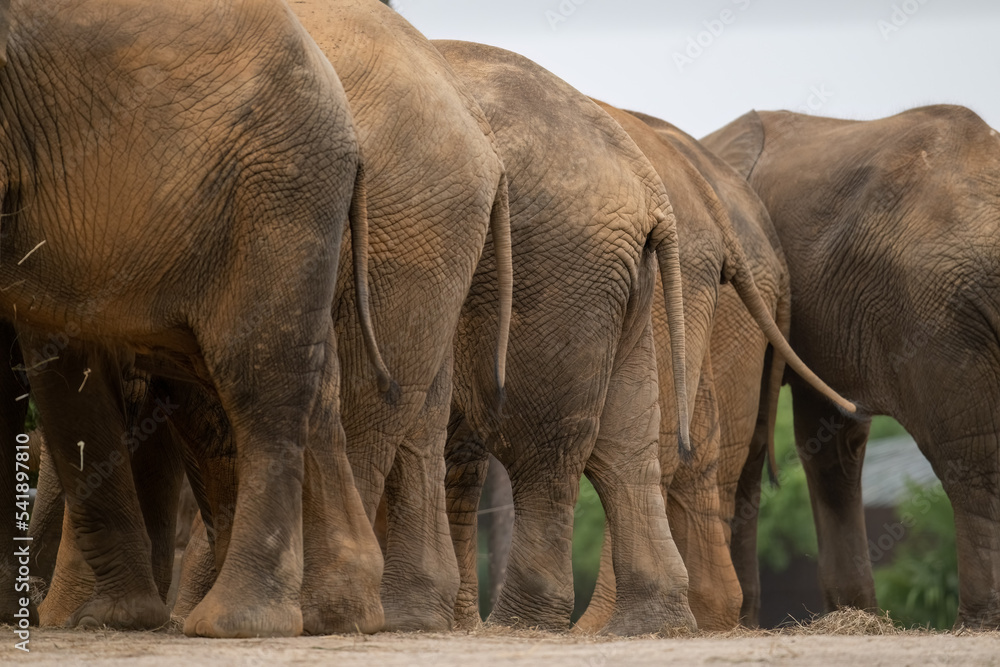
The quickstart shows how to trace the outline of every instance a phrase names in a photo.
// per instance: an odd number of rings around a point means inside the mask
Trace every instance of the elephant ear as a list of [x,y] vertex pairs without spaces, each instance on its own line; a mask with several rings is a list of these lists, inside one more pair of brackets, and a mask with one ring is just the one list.
[[7,63],[7,56],[6,54],[7,44],[10,28],[10,0],[0,0],[0,67],[4,67]]
[[762,152],[764,145],[764,130],[762,121],[758,113],[752,110],[721,128],[701,139],[701,143],[732,166],[743,178],[748,179]]

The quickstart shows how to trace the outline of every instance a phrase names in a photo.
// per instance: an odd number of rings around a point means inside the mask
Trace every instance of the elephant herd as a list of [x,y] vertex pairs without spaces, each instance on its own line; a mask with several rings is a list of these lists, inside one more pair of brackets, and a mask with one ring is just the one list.
[[[961,592],[958,624],[1000,628],[1000,341],[1000,137],[970,110],[931,106],[877,121],[842,121],[782,112],[751,112],[699,141],[663,120],[592,100],[525,57],[483,44],[429,40],[377,0],[175,0],[0,0],[5,55],[0,73],[0,336],[12,370],[0,375],[0,486],[16,503],[16,520],[0,522],[5,544],[31,545],[28,565],[6,548],[0,558],[0,622],[149,629],[179,618],[187,635],[230,637],[474,628],[478,623],[477,508],[491,454],[510,474],[515,512],[507,576],[488,622],[559,630],[571,627],[573,514],[582,474],[592,481],[608,517],[599,581],[579,630],[636,634],[755,625],[760,602],[755,522],[765,461],[774,469],[773,431],[780,385],[792,384],[797,446],[807,474],[818,534],[820,581],[827,607],[877,608],[859,488],[870,416],[890,414],[905,426],[935,468],[955,509]],[[46,439],[29,527],[21,441],[30,392]],[[186,477],[199,510],[171,597],[179,497]]]

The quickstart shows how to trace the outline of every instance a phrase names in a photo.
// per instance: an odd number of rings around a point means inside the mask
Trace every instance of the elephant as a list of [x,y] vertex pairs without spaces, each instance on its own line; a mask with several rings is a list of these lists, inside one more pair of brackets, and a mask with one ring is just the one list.
[[387,546],[381,592],[386,630],[450,630],[459,577],[446,514],[444,452],[451,393],[451,347],[461,309],[488,236],[499,252],[493,282],[499,294],[491,349],[484,352],[492,367],[490,394],[497,403],[502,400],[512,287],[507,181],[492,131],[481,109],[430,42],[396,12],[374,0],[307,0],[292,7],[338,71],[352,109],[367,170],[368,218],[371,230],[370,279],[373,301],[379,305],[374,330],[383,356],[401,390],[393,402],[385,401],[375,389],[353,303],[352,276],[342,269],[333,306],[343,379],[342,414],[355,481],[371,522],[384,492],[387,502]]
[[[303,607],[299,601],[303,571],[302,474],[351,480],[336,396],[326,396],[339,374],[329,305],[333,299],[344,228],[350,220],[354,240],[365,239],[363,166],[350,109],[337,75],[284,3],[277,0],[239,0],[219,6],[184,0],[169,5],[115,0],[55,0],[43,3],[4,0],[0,8],[5,44],[0,93],[4,132],[0,150],[5,231],[0,252],[11,260],[0,263],[0,316],[15,326],[78,548],[96,577],[94,592],[68,623],[133,628],[156,628],[169,618],[152,571],[152,552],[123,442],[122,368],[133,363],[140,370],[210,388],[233,426],[242,493],[235,507],[228,559],[212,589],[187,619],[186,632],[210,636],[294,635],[302,631]],[[311,603],[321,606],[340,596],[357,597],[356,581],[318,592]],[[4,617],[22,605],[12,593],[14,570],[3,569]],[[381,563],[375,540],[361,532],[356,547]],[[362,510],[356,495],[328,512],[336,516]],[[316,456],[343,459],[342,465],[311,472]],[[5,467],[2,488],[18,488]]]
[[[746,554],[744,536],[755,533],[756,520],[740,522],[732,540],[744,539],[736,567],[730,553],[730,525],[741,479],[741,497],[759,488],[763,453],[773,452],[773,425],[785,359],[824,395],[848,412],[855,407],[831,390],[799,361],[786,341],[788,274],[767,214],[751,188],[730,167],[676,127],[657,118],[599,103],[633,138],[661,176],[678,218],[689,372],[700,367],[700,375],[690,375],[689,386],[697,386],[691,430],[694,453],[682,460],[671,446],[660,448],[661,481],[669,522],[689,575],[691,608],[701,630],[728,630],[740,621],[742,586],[748,572],[756,573],[756,553]],[[598,630],[615,607],[615,583],[611,564],[612,542],[606,530],[601,568],[593,599],[575,628],[585,631]],[[659,303],[653,306],[653,328],[658,360],[669,358],[668,316]],[[661,390],[660,442],[669,443],[677,428],[673,395]],[[670,367],[658,365],[661,389],[672,381]],[[766,355],[769,342],[780,353]]]
[[[490,393],[494,405],[502,402],[510,311],[511,275],[507,181],[491,129],[480,109],[433,46],[398,14],[377,1],[308,0],[293,4],[294,11],[336,69],[350,103],[366,170],[366,214],[371,231],[368,270],[373,303],[379,304],[373,328],[386,366],[395,382],[387,394],[376,383],[356,309],[355,278],[342,265],[332,306],[341,372],[341,412],[354,479],[369,521],[373,522],[383,492],[387,501],[387,540],[381,595],[385,630],[450,630],[459,577],[445,509],[444,454],[452,376],[452,338],[488,234],[498,251],[494,284],[498,293],[492,350],[484,352],[492,367]],[[209,585],[204,579],[222,566],[221,556],[200,548],[184,571],[176,612],[182,615]],[[232,461],[221,433],[211,455],[216,477],[232,478]],[[340,614],[339,621],[306,628],[311,634],[355,630],[350,614]],[[201,506],[208,544],[229,539],[213,524],[211,508]],[[234,503],[232,484],[211,504],[218,510]],[[324,564],[338,545],[332,543],[306,556]]]
[[782,112],[750,112],[701,140],[747,179],[767,208],[787,259],[791,282],[791,341],[805,361],[839,390],[857,398],[861,412],[851,417],[836,413],[796,378],[790,378],[797,449],[806,473],[819,544],[818,570],[825,607],[877,608],[865,526],[860,481],[871,415],[892,415],[910,433],[940,479],[954,509],[960,590],[956,627],[1000,628],[1000,467],[997,444],[998,363],[996,277],[996,240],[1000,227],[996,195],[1000,179],[997,132],[967,108],[941,105],[918,108],[879,120],[851,121]]
[[495,47],[454,41],[433,42],[484,111],[499,144],[508,179],[512,249],[515,271],[504,407],[499,413],[491,400],[491,369],[486,362],[496,324],[495,249],[488,242],[459,321],[454,350],[455,379],[446,452],[449,519],[463,581],[455,612],[458,627],[478,625],[476,569],[476,512],[490,453],[508,470],[516,509],[507,575],[488,622],[559,630],[568,628],[573,604],[571,545],[574,507],[583,473],[593,482],[606,508],[615,545],[614,564],[621,592],[615,615],[604,627],[611,634],[638,634],[696,627],[687,603],[687,576],[670,534],[659,488],[657,380],[650,317],[657,262],[664,277],[663,296],[669,316],[680,428],[671,446],[687,448],[683,313],[674,216],[659,177],[632,141],[594,102],[530,60]]

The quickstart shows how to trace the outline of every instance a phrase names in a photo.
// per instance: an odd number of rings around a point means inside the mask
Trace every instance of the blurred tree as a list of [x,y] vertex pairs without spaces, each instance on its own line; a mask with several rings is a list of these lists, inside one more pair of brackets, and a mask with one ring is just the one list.
[[954,517],[953,510],[941,486],[925,487],[909,484],[907,500],[899,506],[898,515],[904,526],[908,526],[905,539],[895,551],[893,563],[874,570],[876,593],[880,607],[889,611],[893,618],[907,627],[916,625],[945,630],[952,627],[956,619],[958,602],[958,580]]

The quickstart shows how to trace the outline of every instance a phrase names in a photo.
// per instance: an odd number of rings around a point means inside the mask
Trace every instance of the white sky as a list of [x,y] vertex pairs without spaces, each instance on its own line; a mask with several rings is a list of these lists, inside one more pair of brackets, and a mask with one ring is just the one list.
[[[996,0],[850,0],[818,2],[807,0],[469,0],[394,0],[394,7],[428,37],[484,42],[513,50],[535,60],[587,94],[624,108],[643,111],[669,120],[695,136],[703,136],[752,108],[806,110],[812,102],[813,113],[846,118],[877,118],[929,103],[954,103],[971,107],[992,126],[1000,129],[1000,3]],[[701,54],[688,41],[701,39]],[[692,58],[678,66],[677,57]]]

